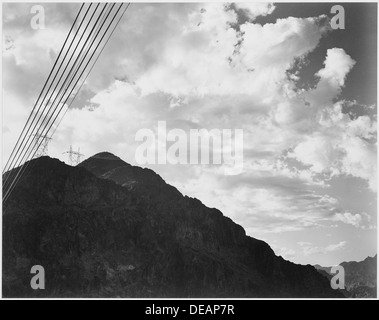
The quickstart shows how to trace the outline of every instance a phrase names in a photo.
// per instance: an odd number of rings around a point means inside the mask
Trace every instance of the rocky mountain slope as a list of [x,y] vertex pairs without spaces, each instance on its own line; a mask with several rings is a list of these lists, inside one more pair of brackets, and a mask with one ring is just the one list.
[[[151,170],[135,167],[108,153],[100,153],[85,161],[79,167],[70,167],[55,159],[44,157],[34,160],[29,173],[22,178],[4,207],[3,214],[3,296],[8,297],[342,297],[341,293],[331,289],[329,281],[311,266],[296,265],[276,256],[271,248],[264,242],[247,236],[243,228],[224,216],[219,210],[206,207],[198,200],[184,196]],[[33,265],[42,265],[46,272],[46,289],[34,291],[30,287],[30,270]]]
[[[377,254],[373,257],[368,257],[364,260],[359,262],[354,261],[341,263],[340,265],[344,267],[345,273],[345,281],[346,291],[343,291],[347,297],[358,298],[377,298]],[[332,277],[331,272],[331,267],[322,267],[316,264],[315,268],[322,274],[328,278],[328,279]]]

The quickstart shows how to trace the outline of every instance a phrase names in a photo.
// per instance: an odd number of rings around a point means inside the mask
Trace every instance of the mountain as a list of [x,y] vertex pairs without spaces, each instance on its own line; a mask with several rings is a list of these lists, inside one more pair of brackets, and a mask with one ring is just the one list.
[[[297,265],[276,256],[268,244],[246,235],[244,229],[222,214],[219,210],[207,207],[198,200],[183,195],[175,188],[169,185],[152,170],[131,166],[112,154],[104,152],[93,156],[76,167],[71,167],[56,159],[44,157],[33,160],[29,174],[24,175],[4,206],[3,217],[3,297],[211,297],[344,297],[340,292],[331,289],[329,281],[312,266]],[[46,273],[46,289],[34,291],[30,288],[31,268],[34,264],[43,266]]]
[[[344,267],[345,273],[345,289],[344,293],[347,297],[356,298],[377,298],[377,254],[373,257],[367,257],[365,260],[358,262],[353,261],[349,262],[342,262],[340,265]],[[315,267],[318,271],[329,279],[333,276],[331,273],[331,267],[322,267],[316,264]]]

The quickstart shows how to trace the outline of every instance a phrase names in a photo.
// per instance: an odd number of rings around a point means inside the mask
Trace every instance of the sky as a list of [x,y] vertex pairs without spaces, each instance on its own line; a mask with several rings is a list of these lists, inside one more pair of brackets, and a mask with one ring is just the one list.
[[[49,155],[67,162],[67,156],[62,153],[71,147],[79,148],[86,158],[103,151],[110,151],[132,165],[138,165],[134,156],[140,143],[134,139],[139,129],[149,129],[156,133],[158,121],[166,121],[167,129],[181,129],[187,132],[192,129],[243,129],[243,172],[226,176],[223,165],[159,164],[146,165],[186,195],[200,199],[206,206],[215,207],[244,227],[248,235],[266,241],[278,255],[297,263],[330,266],[346,261],[359,261],[377,253],[376,181],[377,155],[376,143],[377,57],[377,4],[341,4],[345,10],[345,30],[333,30],[330,25],[332,4],[270,3],[240,3],[234,4],[212,3],[132,4],[111,39],[73,105],[60,124],[49,145]],[[3,129],[3,165],[7,160],[80,7],[77,3],[44,4],[46,29],[34,30],[30,25],[32,4],[3,4]]]

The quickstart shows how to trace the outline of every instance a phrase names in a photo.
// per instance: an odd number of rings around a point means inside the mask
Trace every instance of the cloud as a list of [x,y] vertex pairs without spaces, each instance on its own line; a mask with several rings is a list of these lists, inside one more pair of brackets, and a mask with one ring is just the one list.
[[30,107],[35,101],[54,63],[56,57],[65,39],[80,5],[76,4],[49,4],[43,5],[45,9],[46,25],[46,29],[34,30],[31,26],[30,22],[33,16],[31,13],[32,4],[13,4],[9,3],[4,5],[4,21],[3,25],[4,35],[12,44],[3,54],[3,88],[18,97],[23,103],[25,108]]
[[343,174],[361,178],[367,181],[369,188],[376,192],[376,120],[366,115],[361,115],[352,120],[348,114],[343,113],[344,100],[333,102],[339,95],[344,85],[348,73],[356,62],[342,49],[333,48],[328,50],[323,69],[319,70],[316,74],[320,79],[315,88],[307,91],[303,91],[292,97],[290,102],[283,105],[279,104],[275,117],[279,124],[284,124],[293,130],[306,133],[301,140],[294,145],[288,156],[295,159],[308,166],[314,173],[326,173],[332,175],[339,175]]
[[330,170],[332,162],[339,156],[338,151],[333,144],[333,142],[327,139],[323,136],[306,137],[306,140],[298,144],[294,149],[292,155],[294,157],[298,160],[303,163],[311,166],[310,169],[316,173],[320,173],[326,170]]
[[347,242],[346,241],[342,241],[336,244],[331,244],[325,247],[314,246],[312,243],[306,242],[298,242],[299,246],[302,248],[304,256],[310,256],[320,254],[325,254],[342,250],[346,247]]
[[237,3],[233,3],[236,9],[244,11],[244,12],[250,20],[254,20],[256,17],[261,16],[266,16],[272,14],[276,7],[273,3],[261,3],[243,2],[239,2]]
[[345,79],[347,74],[349,73],[351,69],[356,63],[343,49],[339,48],[334,48],[329,50],[328,48],[326,58],[324,62],[324,68],[318,71],[316,75],[320,77],[322,81],[327,81],[331,84],[339,88],[343,87],[345,83]]
[[337,102],[334,106],[322,112],[318,130],[311,134],[304,137],[303,141],[299,142],[293,149],[288,156],[296,159],[302,163],[309,166],[312,171],[318,173],[325,173],[333,175],[338,175],[343,174],[364,179],[371,190],[376,191],[376,175],[377,177],[376,158],[377,149],[376,144],[376,121],[366,116],[360,116],[352,121],[347,115],[342,113],[342,107],[341,102]]
[[292,261],[297,257],[297,254],[295,250],[283,247],[279,247],[279,246],[275,244],[276,245],[271,245],[271,246],[274,251],[276,255],[281,256],[285,259]]
[[[135,150],[138,145],[134,138],[137,131],[143,128],[155,130],[159,120],[166,120],[168,128],[195,129],[244,129],[244,174],[225,177],[221,166],[149,166],[186,194],[200,199],[208,206],[216,207],[245,227],[249,234],[256,236],[264,234],[327,227],[338,222],[358,226],[361,214],[343,207],[339,198],[330,194],[329,180],[346,174],[365,180],[373,191],[376,186],[376,121],[374,116],[363,110],[353,118],[343,110],[352,103],[339,97],[355,62],[342,48],[332,48],[327,51],[323,65],[315,74],[317,82],[313,88],[299,89],[296,78],[288,77],[288,71],[317,48],[322,38],[331,32],[325,16],[301,18],[288,17],[262,25],[253,22],[257,16],[271,14],[275,8],[266,4],[146,4],[132,5],[102,55],[85,85],[85,92],[77,102],[76,107],[68,112],[49,147],[50,155],[63,159],[62,152],[72,144],[88,156],[107,149],[133,164]],[[20,15],[26,12],[11,6],[3,32],[12,38],[15,47],[7,51],[4,60],[5,109],[4,114],[9,131],[4,132],[5,150],[9,150],[17,130],[22,123],[19,119],[25,107],[23,100],[31,102],[32,93],[37,93],[51,64],[78,8],[74,6],[61,13],[53,6],[49,12],[57,12],[58,18],[46,21],[50,26],[46,33],[28,31],[24,35]],[[241,10],[248,19],[241,24]],[[28,61],[37,61],[32,66]]]
[[[332,102],[338,95],[354,62],[342,49],[328,49],[323,68],[316,73],[319,80],[315,88],[298,92],[295,83],[287,78],[286,72],[297,58],[301,58],[316,48],[322,36],[329,32],[322,17],[280,19],[274,24],[261,25],[247,22],[240,26],[240,32],[231,26],[237,21],[237,14],[232,8],[219,4],[185,6],[180,12],[174,11],[183,20],[177,21],[167,12],[163,13],[170,22],[156,36],[148,46],[137,41],[135,45],[139,55],[125,48],[125,57],[116,57],[116,64],[129,66],[133,61],[144,68],[133,69],[129,81],[116,81],[104,90],[100,90],[91,100],[98,108],[71,112],[61,132],[62,137],[70,137],[82,145],[96,144],[96,148],[110,148],[131,161],[137,145],[132,139],[139,128],[155,129],[158,120],[166,120],[169,127],[187,130],[194,128],[244,128],[245,173],[236,177],[223,177],[221,167],[178,167],[151,166],[184,193],[200,198],[205,204],[218,208],[244,226],[250,234],[274,233],[322,227],[335,220],[335,214],[343,210],[336,199],[326,195],[324,175],[352,174],[369,180],[369,175],[356,165],[359,160],[353,158],[354,152],[347,152],[353,137],[370,138],[376,133],[376,125],[369,117],[352,120],[342,112],[342,102]],[[138,9],[158,20],[149,6]],[[290,164],[293,158],[300,164]]]
[[377,151],[376,144],[370,143],[358,137],[352,137],[342,142],[342,147],[345,152],[346,156],[342,159],[342,170],[347,174],[364,179],[364,180],[368,181],[370,189],[376,192],[377,186]]
[[[250,235],[255,236],[270,233],[278,233],[313,228],[324,228],[334,219],[334,214],[340,210],[340,203],[336,198],[323,194],[325,186],[321,183],[316,183],[311,176],[301,171],[292,171],[282,163],[275,164],[263,163],[245,168],[246,172],[238,176],[230,177],[221,176],[214,171],[210,169],[205,172],[200,170],[191,173],[191,178],[183,182],[181,174],[174,184],[183,192],[199,198],[208,206],[218,208],[238,223],[242,224]],[[216,184],[219,188],[213,188]]]
[[320,27],[323,17],[301,19],[297,18],[280,19],[274,24],[261,25],[247,22],[240,26],[240,32],[230,26],[237,22],[237,14],[231,7],[212,3],[190,13],[187,25],[178,26],[176,36],[173,40],[166,40],[166,45],[158,55],[159,63],[153,64],[136,82],[141,89],[143,94],[147,94],[159,91],[177,96],[184,95],[212,95],[246,94],[250,96],[259,95],[260,99],[269,98],[277,89],[275,83],[284,80],[286,76],[285,71],[292,65],[294,57],[301,57],[314,49],[323,35],[327,32],[327,27]]
[[362,223],[363,219],[363,215],[359,214],[352,214],[348,212],[344,212],[346,213],[336,213],[335,217],[336,221],[340,221],[344,223],[352,225],[355,227],[360,227]]

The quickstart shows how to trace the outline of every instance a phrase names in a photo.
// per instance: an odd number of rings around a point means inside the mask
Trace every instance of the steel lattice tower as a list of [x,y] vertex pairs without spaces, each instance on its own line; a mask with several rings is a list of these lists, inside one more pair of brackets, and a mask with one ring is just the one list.
[[70,150],[63,153],[64,154],[68,154],[69,160],[71,166],[75,166],[79,164],[81,161],[81,157],[85,156],[84,155],[80,153],[80,148],[78,148],[78,151],[73,151],[72,146],[71,144],[70,146]]

